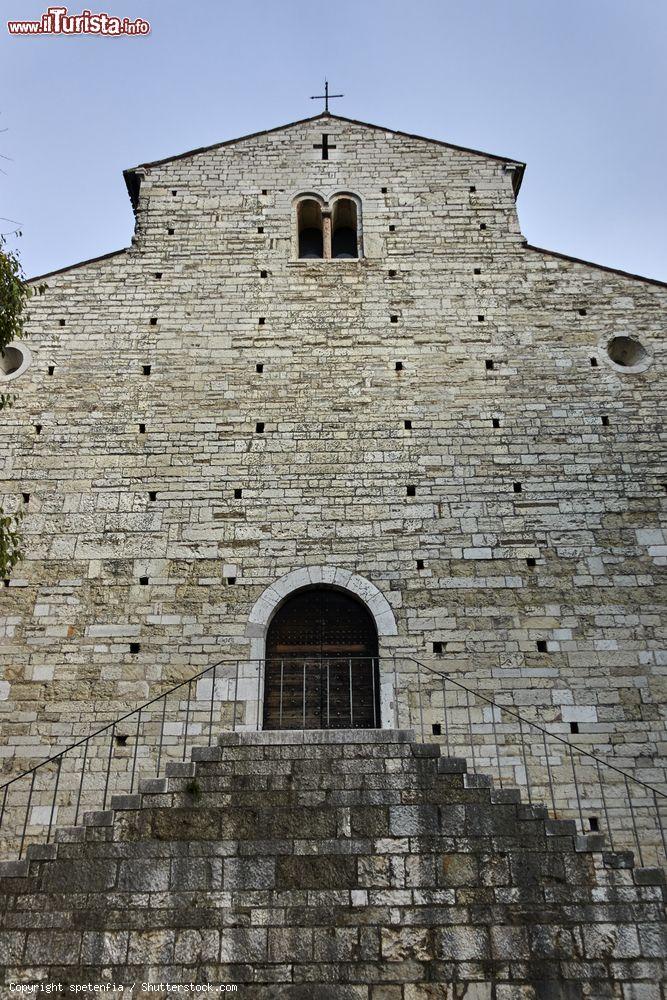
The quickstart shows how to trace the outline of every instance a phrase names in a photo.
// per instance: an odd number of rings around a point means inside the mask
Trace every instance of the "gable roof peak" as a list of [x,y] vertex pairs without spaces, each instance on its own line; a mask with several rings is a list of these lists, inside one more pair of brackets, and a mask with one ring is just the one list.
[[183,152],[178,154],[153,161],[145,162],[124,171],[125,182],[134,207],[136,210],[142,173],[151,168],[199,154],[230,146],[249,140],[283,131],[312,122],[320,122],[324,120],[337,121],[352,125],[430,144],[495,160],[515,168],[513,172],[513,183],[515,198],[519,191],[526,163],[518,160],[432,138],[358,120],[326,111],[314,115],[278,126]]

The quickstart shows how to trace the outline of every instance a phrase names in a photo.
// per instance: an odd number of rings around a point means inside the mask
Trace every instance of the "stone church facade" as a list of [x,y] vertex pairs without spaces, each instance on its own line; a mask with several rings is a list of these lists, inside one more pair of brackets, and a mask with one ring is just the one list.
[[[210,705],[236,764],[268,774],[266,731],[318,731],[324,740],[313,760],[331,760],[325,730],[416,732],[415,744],[398,735],[387,758],[405,771],[405,747],[439,744],[447,762],[459,754],[506,785],[537,788],[563,822],[576,820],[578,837],[597,833],[608,805],[646,850],[646,864],[661,863],[665,733],[664,653],[665,471],[663,443],[665,284],[528,245],[515,210],[523,163],[325,114],[275,129],[138,167],[125,173],[137,223],[130,248],[33,279],[47,288],[31,300],[27,337],[0,375],[0,389],[18,396],[2,425],[5,508],[22,508],[26,555],[0,593],[3,644],[0,700],[4,781],[184,681],[188,696],[168,734],[175,761],[185,733],[196,748]],[[421,963],[450,960],[419,935],[386,944],[406,965],[399,986],[360,986],[331,996],[491,998],[592,995],[654,1000],[655,965],[637,987],[577,994],[586,975],[573,975],[570,993],[534,986],[554,971],[456,976],[479,984],[450,994],[420,987]],[[643,783],[627,810],[614,783],[609,804],[591,790],[591,773],[575,784],[569,742]],[[76,782],[65,780],[54,812],[45,786],[30,802],[23,833],[38,843],[47,826],[75,825]],[[435,835],[420,812],[419,822],[396,815],[377,836]],[[569,741],[553,756],[539,728],[528,739],[523,721]],[[634,882],[639,908],[660,891]],[[113,733],[110,771],[125,767]],[[366,748],[371,772],[379,752],[371,734]],[[40,966],[24,949],[14,965]],[[384,868],[378,886],[397,888]],[[85,967],[107,967],[97,953]]]

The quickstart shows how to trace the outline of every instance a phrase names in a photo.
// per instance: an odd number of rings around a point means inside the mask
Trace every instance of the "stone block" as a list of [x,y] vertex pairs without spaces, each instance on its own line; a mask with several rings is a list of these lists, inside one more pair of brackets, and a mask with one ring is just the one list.
[[[228,858],[224,859],[223,886],[225,890],[272,889],[277,885],[276,874],[276,860],[271,858],[258,859],[252,858]],[[293,860],[278,858],[278,867],[283,860]],[[280,881],[280,875],[278,875],[278,888]]]

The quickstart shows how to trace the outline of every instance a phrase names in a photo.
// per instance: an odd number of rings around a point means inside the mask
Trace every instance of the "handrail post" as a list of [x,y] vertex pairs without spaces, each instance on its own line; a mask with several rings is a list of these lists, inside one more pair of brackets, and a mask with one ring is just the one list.
[[425,729],[424,724],[423,701],[421,678],[421,664],[417,660],[418,699],[421,737],[423,743],[425,740]]
[[446,685],[446,679],[443,674],[442,678],[443,700],[443,717],[445,730],[445,734],[447,757],[451,756],[449,735],[448,712]]
[[135,775],[137,754],[138,747],[142,709],[139,709],[137,715],[137,724],[135,736],[135,742],[132,767],[131,778],[130,795],[133,795]]
[[394,708],[395,728],[400,730],[400,720],[398,710],[398,677],[397,658],[394,658]]
[[49,822],[47,834],[47,844],[50,843],[53,821],[56,805],[57,794],[61,772],[62,756],[58,758],[57,772],[51,809],[49,818]]
[[163,744],[165,720],[166,708],[166,693],[162,699],[163,703],[162,712],[158,753],[156,775],[159,778],[161,763]]
[[371,673],[372,687],[373,722],[373,728],[377,728],[377,711],[376,680],[376,658],[370,656],[369,660]]
[[35,781],[36,773],[36,769],[32,771],[31,781],[25,816],[24,821],[19,853],[19,860],[21,859],[23,852],[24,844],[28,825],[30,808]]
[[306,661],[304,657],[303,664],[303,682],[302,705],[302,729],[305,730],[306,726]]
[[213,676],[212,680],[210,704],[209,723],[209,746],[211,746],[212,742],[213,719],[215,686],[216,682],[217,663],[213,665]]
[[235,665],[235,675],[234,690],[233,707],[232,730],[234,733],[236,730],[237,703],[238,697],[239,662],[237,658]]
[[78,825],[78,820],[82,790],[84,781],[85,772],[89,742],[87,739],[84,744],[84,754],[82,764],[80,781],[79,782],[75,815],[74,822],[74,826]]
[[107,798],[110,773],[114,739],[115,739],[115,722],[111,728],[106,776],[105,783],[102,809],[105,810]]

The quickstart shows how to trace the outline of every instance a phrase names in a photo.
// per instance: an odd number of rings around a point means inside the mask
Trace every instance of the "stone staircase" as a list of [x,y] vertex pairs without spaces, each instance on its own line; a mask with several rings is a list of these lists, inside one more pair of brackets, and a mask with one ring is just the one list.
[[574,822],[549,818],[545,807],[524,805],[517,789],[494,789],[488,776],[469,772],[463,759],[441,757],[441,746],[418,743],[409,730],[227,733],[216,747],[194,748],[191,762],[167,764],[167,778],[141,780],[138,794],[113,798],[111,810],[84,814],[84,825],[58,829],[53,844],[29,846],[25,861],[0,863],[0,997],[18,996],[9,983],[104,984],[155,984],[237,985],[239,995],[264,1000],[573,1000],[660,1000],[667,947],[662,870],[633,867],[632,854],[606,852],[602,835],[577,836]]

